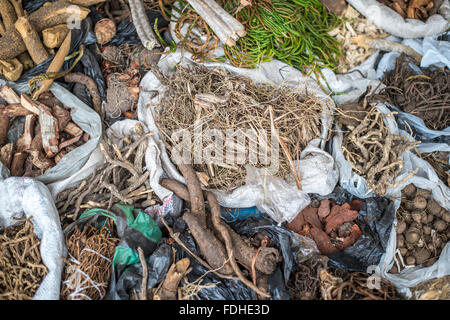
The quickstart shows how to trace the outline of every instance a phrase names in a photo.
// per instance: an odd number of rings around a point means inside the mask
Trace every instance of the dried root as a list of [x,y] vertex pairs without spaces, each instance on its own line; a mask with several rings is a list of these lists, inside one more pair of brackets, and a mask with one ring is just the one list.
[[111,277],[112,269],[112,260],[114,256],[116,246],[121,240],[111,235],[112,227],[112,223],[104,225],[99,231],[95,226],[87,225],[81,230],[76,225],[70,236],[67,237],[66,242],[69,254],[69,258],[66,263],[61,294],[63,300],[99,300],[104,297]]
[[412,143],[405,137],[398,135],[391,134],[388,127],[384,123],[383,118],[389,116],[380,113],[376,107],[370,107],[362,119],[355,118],[359,124],[352,130],[345,132],[342,144],[342,151],[347,161],[351,164],[354,171],[361,176],[366,179],[366,184],[369,189],[379,195],[384,195],[388,187],[393,187],[405,181],[415,174],[414,171],[407,177],[400,182],[394,183],[395,179],[400,173],[403,167],[402,154],[406,151],[414,147],[417,143]]
[[30,219],[26,219],[23,224],[15,227],[0,229],[0,300],[32,300],[42,280],[46,275],[48,271],[45,265],[43,265],[40,253],[40,241],[35,234],[33,226]]
[[76,220],[81,210],[97,207],[110,209],[115,202],[121,202],[129,204],[133,204],[136,208],[146,208],[157,203],[153,196],[153,192],[148,181],[149,175],[149,171],[142,172],[144,156],[147,146],[147,139],[152,133],[144,133],[142,126],[138,124],[139,129],[135,130],[139,136],[134,143],[128,136],[120,140],[125,145],[121,148],[109,141],[100,143],[100,148],[106,159],[106,163],[101,166],[90,176],[84,180],[76,187],[66,190],[58,195],[57,201],[57,205],[61,218],[67,223]]

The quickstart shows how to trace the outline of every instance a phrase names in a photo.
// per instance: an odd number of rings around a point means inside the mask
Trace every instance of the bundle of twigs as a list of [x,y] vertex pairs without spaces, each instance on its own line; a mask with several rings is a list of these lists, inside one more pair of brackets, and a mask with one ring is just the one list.
[[[436,130],[442,130],[450,126],[450,73],[449,69],[433,68],[422,69],[410,58],[405,55],[401,55],[396,61],[394,70],[385,73],[383,83],[387,86],[373,99],[383,102],[388,102],[404,111],[415,115],[423,119],[427,127]],[[410,64],[415,64],[415,68],[421,71],[420,75],[410,67]]]
[[379,287],[375,283],[373,289],[369,288],[367,284],[370,275],[362,272],[349,272],[341,270],[329,270],[321,269],[320,275],[322,299],[327,300],[396,300],[401,299],[395,288],[388,280],[381,278],[376,278],[379,282]]
[[440,179],[442,181],[448,186],[450,187],[450,152],[445,152],[441,151],[441,152],[435,151],[437,152],[425,153],[420,153],[419,156],[423,159],[429,162],[430,165],[434,168],[436,173]]
[[0,300],[32,300],[42,280],[46,275],[48,271],[45,265],[43,265],[39,249],[40,247],[40,241],[34,232],[33,225],[29,219],[25,219],[23,224],[14,227],[6,228],[0,230]]
[[[405,137],[398,135],[392,134],[389,129],[384,123],[384,117],[390,116],[380,112],[376,107],[368,105],[364,98],[364,106],[358,110],[344,111],[340,111],[342,114],[339,121],[345,126],[344,136],[342,144],[342,151],[346,159],[351,165],[354,171],[366,179],[366,184],[370,191],[374,191],[378,195],[384,195],[388,187],[394,187],[404,182],[417,172],[415,171],[400,181],[395,183],[395,178],[401,173],[403,166],[402,154],[415,146],[417,142],[411,142]],[[347,117],[356,124],[356,128],[344,119]]]
[[[120,143],[115,144],[109,139],[100,143],[100,148],[105,157],[105,163],[84,180],[78,186],[66,190],[58,194],[57,201],[57,207],[64,223],[69,223],[76,220],[79,214],[82,209],[101,208],[105,208],[110,209],[114,203],[121,202],[132,205],[137,208],[146,208],[157,203],[153,196],[153,192],[149,183],[149,171],[144,171],[144,166],[143,162],[147,145],[147,139],[152,133],[145,133],[141,124],[137,123],[135,127],[135,131],[139,137],[133,142],[130,136],[120,139]],[[123,146],[119,148],[118,144]]]
[[112,260],[114,256],[116,246],[121,240],[112,236],[113,227],[108,218],[109,223],[105,224],[99,229],[91,225],[85,225],[81,230],[77,225],[66,239],[66,243],[68,250],[69,258],[66,263],[61,294],[62,298],[66,300],[100,300],[105,296],[112,272]]
[[[229,191],[244,184],[245,180],[245,170],[244,165],[249,163],[256,167],[268,168],[272,159],[278,160],[278,171],[270,173],[286,179],[293,177],[300,187],[299,171],[295,167],[293,159],[298,159],[303,148],[314,138],[321,137],[321,114],[323,110],[322,101],[313,95],[284,87],[276,87],[265,84],[257,84],[246,78],[217,69],[209,70],[201,65],[193,65],[188,68],[178,67],[174,75],[168,76],[155,72],[167,89],[164,97],[160,99],[160,107],[157,111],[156,122],[162,137],[168,145],[176,145],[172,134],[187,130],[194,139],[196,131],[204,133],[208,130],[216,130],[222,133],[225,141],[229,136],[230,130],[235,140],[234,150],[224,148],[215,152],[224,155],[222,161],[216,160],[206,163],[195,160],[211,142],[206,139],[193,143],[192,162],[197,172],[207,175],[208,187],[221,189]],[[253,161],[249,158],[249,154],[257,155],[259,160]],[[243,155],[247,158],[240,164],[237,159]],[[261,159],[267,160],[266,164]]]

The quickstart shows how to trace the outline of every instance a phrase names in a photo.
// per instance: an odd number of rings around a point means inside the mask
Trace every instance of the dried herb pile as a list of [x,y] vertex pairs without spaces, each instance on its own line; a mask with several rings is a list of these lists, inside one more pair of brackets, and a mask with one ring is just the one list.
[[40,247],[40,241],[34,232],[33,224],[27,218],[22,224],[12,227],[0,229],[0,300],[32,300],[43,279],[47,274],[47,267],[43,265],[39,249]]
[[[172,134],[183,129],[188,130],[192,140],[196,131],[214,129],[223,133],[224,141],[226,130],[232,130],[236,138],[236,149],[246,156],[244,164],[234,162],[226,164],[225,148],[216,152],[223,152],[223,160],[204,164],[195,164],[194,169],[204,175],[207,187],[223,189],[229,191],[244,184],[245,180],[245,166],[250,160],[247,154],[257,154],[259,159],[267,159],[268,163],[257,161],[251,165],[267,168],[271,165],[270,161],[273,151],[278,152],[279,170],[274,174],[285,179],[291,173],[299,186],[301,180],[294,168],[293,160],[298,159],[303,148],[314,138],[321,137],[321,115],[324,103],[312,95],[285,87],[275,87],[268,85],[258,85],[246,78],[228,73],[218,69],[209,70],[202,66],[194,65],[188,68],[179,67],[172,76],[157,75],[168,90],[164,97],[160,99],[159,106],[155,120],[163,139],[170,146],[174,145]],[[212,143],[206,139],[202,139],[200,153]],[[191,152],[193,164],[196,151]],[[261,130],[267,133],[261,139]],[[259,142],[252,145],[248,141]],[[234,160],[239,155],[234,152]],[[196,141],[192,147],[199,146]],[[245,141],[238,139],[245,136]],[[278,138],[273,133],[278,132]],[[230,154],[227,149],[226,156]]]

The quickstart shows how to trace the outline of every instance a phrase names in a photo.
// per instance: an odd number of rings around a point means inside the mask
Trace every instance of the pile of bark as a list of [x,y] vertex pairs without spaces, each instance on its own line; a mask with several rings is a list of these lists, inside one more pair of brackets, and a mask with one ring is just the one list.
[[338,206],[333,200],[325,199],[319,202],[315,201],[300,212],[294,220],[287,224],[288,229],[305,236],[312,238],[315,242],[320,252],[326,255],[342,251],[355,243],[362,234],[361,230],[355,221],[358,217],[362,204],[362,200],[355,200]]
[[[5,101],[7,105],[0,105],[0,160],[10,171],[11,176],[20,176],[35,177],[43,174],[49,169],[53,167],[69,152],[88,141],[89,135],[85,132],[72,121],[70,111],[50,92],[43,93],[38,100],[34,102],[27,94],[22,93],[20,97],[10,87],[4,86],[0,91],[0,97]],[[11,125],[19,117],[25,117],[24,130],[22,136],[15,141],[8,138],[8,131]]]

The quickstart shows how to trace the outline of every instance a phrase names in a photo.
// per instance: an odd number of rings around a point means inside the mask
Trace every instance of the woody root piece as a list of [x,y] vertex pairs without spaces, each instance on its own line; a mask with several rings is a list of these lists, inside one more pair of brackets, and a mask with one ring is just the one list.
[[244,37],[246,34],[245,27],[213,0],[187,0],[188,2],[194,9],[205,21],[221,41],[223,43],[229,46],[234,46],[240,37]]

